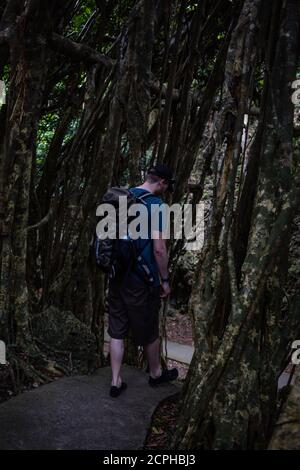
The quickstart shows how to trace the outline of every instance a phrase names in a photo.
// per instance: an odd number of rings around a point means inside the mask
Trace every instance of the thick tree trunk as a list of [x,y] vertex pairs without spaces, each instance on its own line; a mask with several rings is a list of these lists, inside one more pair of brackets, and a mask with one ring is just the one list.
[[[27,237],[29,196],[32,162],[35,149],[37,126],[43,95],[47,66],[45,40],[51,21],[50,11],[44,9],[40,2],[34,2],[20,10],[15,29],[9,42],[11,75],[10,92],[8,96],[6,126],[6,136],[3,159],[1,181],[2,185],[1,192],[4,196],[4,219],[2,227],[2,242],[1,275],[0,287],[1,291],[0,310],[4,316],[1,321],[3,337],[8,341],[22,345],[30,341],[28,321],[28,293],[26,275]],[[8,325],[14,327],[8,332]]]
[[[226,155],[221,179],[217,207],[212,220],[212,237],[204,248],[190,306],[195,321],[196,347],[181,405],[181,414],[172,448],[192,448],[229,449],[264,448],[268,440],[276,409],[277,378],[281,371],[290,339],[288,335],[275,340],[283,334],[283,323],[293,321],[293,312],[282,322],[280,318],[281,297],[278,287],[284,284],[287,270],[285,261],[290,235],[290,227],[299,199],[299,194],[291,174],[293,165],[292,156],[293,114],[290,85],[295,77],[299,31],[299,9],[296,2],[287,0],[271,6],[274,14],[279,8],[280,28],[269,79],[265,85],[268,90],[265,127],[261,152],[259,178],[245,260],[242,266],[240,282],[238,281],[234,256],[232,217],[234,213],[234,196],[232,182],[235,178],[234,167],[240,151],[234,137],[232,149],[228,149],[228,177]],[[243,92],[243,87],[247,86],[247,75],[253,67],[253,43],[259,8],[268,8],[267,3],[246,1],[233,36],[227,63],[227,84],[232,94]],[[223,318],[223,329],[220,324],[219,303],[219,293],[226,274],[230,295],[226,314]],[[232,68],[238,65],[245,75],[235,75],[235,81],[228,81]],[[236,101],[238,117],[245,103],[244,99]],[[239,130],[237,117],[234,128]],[[217,333],[213,326],[216,321],[218,325]],[[224,216],[224,226],[219,218]],[[235,53],[243,54],[238,58]]]

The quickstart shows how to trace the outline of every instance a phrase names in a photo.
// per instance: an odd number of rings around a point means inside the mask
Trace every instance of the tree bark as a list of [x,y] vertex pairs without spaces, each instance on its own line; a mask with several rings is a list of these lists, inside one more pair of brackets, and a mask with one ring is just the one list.
[[[212,219],[212,237],[204,247],[190,305],[191,312],[195,320],[196,348],[182,399],[181,414],[172,448],[230,449],[265,448],[269,438],[276,408],[277,379],[282,367],[290,337],[286,336],[279,346],[275,339],[279,333],[281,300],[275,289],[284,284],[286,277],[286,266],[284,262],[290,235],[290,227],[299,199],[298,189],[292,176],[292,145],[293,109],[289,85],[293,81],[296,71],[297,45],[299,38],[299,10],[295,1],[283,1],[271,6],[280,9],[280,27],[270,79],[271,84],[268,88],[266,117],[260,162],[258,184],[245,260],[242,264],[241,282],[238,281],[234,258],[232,219],[235,211],[233,184],[236,178],[237,160],[240,153],[235,134],[232,147],[227,148],[217,197],[217,204]],[[232,37],[225,76],[225,84],[236,99],[237,115],[231,107],[235,117],[235,129],[239,129],[238,120],[245,112],[245,87],[249,89],[249,74],[253,73],[255,48],[253,44],[261,6],[267,8],[266,3],[246,1]],[[220,324],[219,297],[220,288],[224,281],[226,275],[230,295],[226,314],[223,318],[223,328]],[[218,325],[217,331],[212,327],[216,321]],[[289,323],[294,320],[290,317],[284,320]]]

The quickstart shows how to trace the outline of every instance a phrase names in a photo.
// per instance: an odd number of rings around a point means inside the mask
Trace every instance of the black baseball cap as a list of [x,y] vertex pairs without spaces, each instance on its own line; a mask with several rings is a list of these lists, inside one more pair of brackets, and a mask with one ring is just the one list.
[[173,192],[174,188],[175,181],[176,181],[173,177],[173,175],[172,170],[166,165],[162,164],[159,164],[152,166],[149,168],[147,173],[150,174],[155,175],[168,181],[169,182],[168,189],[169,192]]

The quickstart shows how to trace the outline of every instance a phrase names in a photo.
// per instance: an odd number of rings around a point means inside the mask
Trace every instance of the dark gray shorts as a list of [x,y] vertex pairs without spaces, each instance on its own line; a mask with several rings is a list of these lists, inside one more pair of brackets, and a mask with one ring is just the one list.
[[160,286],[157,287],[131,284],[130,285],[122,286],[115,281],[111,281],[109,286],[108,301],[109,306],[108,321],[108,333],[112,338],[119,339],[123,339],[127,337],[129,326],[131,327],[134,340],[137,345],[144,345],[152,342],[159,337],[159,312],[161,304],[160,293]]

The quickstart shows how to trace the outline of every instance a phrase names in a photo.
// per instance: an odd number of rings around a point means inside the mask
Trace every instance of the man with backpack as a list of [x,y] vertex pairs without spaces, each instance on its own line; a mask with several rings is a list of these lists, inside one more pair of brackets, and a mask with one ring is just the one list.
[[[165,223],[161,212],[158,218],[158,226],[151,227],[151,219],[147,240],[141,238],[135,241],[135,249],[137,253],[137,257],[132,266],[130,265],[123,279],[110,279],[108,296],[109,314],[108,334],[110,335],[110,357],[112,372],[112,380],[110,390],[110,396],[115,397],[119,396],[121,392],[127,388],[127,384],[121,380],[121,368],[124,352],[124,339],[127,335],[129,326],[131,327],[136,345],[143,346],[149,365],[149,385],[154,386],[174,380],[179,376],[176,368],[162,370],[160,362],[159,323],[159,313],[161,301],[170,295],[170,288],[168,270],[168,256],[163,232]],[[171,170],[165,165],[157,164],[149,169],[144,183],[129,190],[135,197],[146,205],[148,214],[150,219],[152,205],[158,207],[163,203],[160,196],[167,191],[172,191],[174,182]]]

